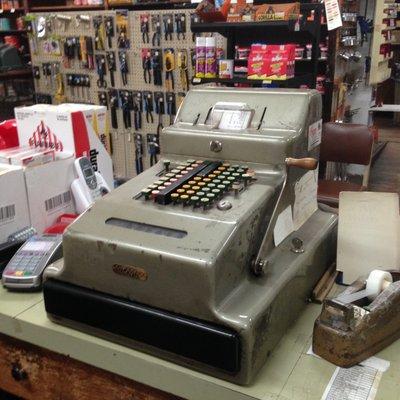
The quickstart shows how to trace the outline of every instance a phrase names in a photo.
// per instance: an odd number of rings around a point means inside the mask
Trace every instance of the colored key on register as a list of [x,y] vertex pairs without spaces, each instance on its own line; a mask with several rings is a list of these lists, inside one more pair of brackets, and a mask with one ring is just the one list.
[[[236,185],[242,182],[246,185],[253,177],[248,172],[248,166],[234,165],[220,161],[187,160],[187,162],[179,165],[171,169],[167,168],[165,174],[151,185],[141,191],[142,194],[147,201],[151,199],[160,204],[165,205],[173,203],[186,205],[207,207],[220,199]],[[165,162],[168,168],[169,163]]]

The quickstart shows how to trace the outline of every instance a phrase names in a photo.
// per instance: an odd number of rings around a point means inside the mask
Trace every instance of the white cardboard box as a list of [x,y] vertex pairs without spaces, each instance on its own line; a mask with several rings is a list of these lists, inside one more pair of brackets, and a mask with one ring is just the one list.
[[31,225],[30,220],[25,182],[23,168],[4,164],[0,164],[0,244],[4,243],[7,240],[8,236],[22,229]]
[[17,123],[20,146],[31,145],[43,148],[50,148],[58,152],[69,152],[77,157],[88,156],[95,170],[101,174],[109,186],[113,188],[113,172],[111,156],[101,141],[109,145],[105,137],[109,138],[107,130],[107,115],[105,106],[97,106],[74,104],[48,105],[41,104],[28,107],[15,107],[15,115]]
[[74,169],[74,156],[68,156],[67,158],[61,159],[42,165],[25,168],[25,180],[28,199],[30,217],[32,226],[40,233],[50,226],[54,224],[59,216],[65,213],[75,213],[75,209],[70,188],[72,183],[75,178]]

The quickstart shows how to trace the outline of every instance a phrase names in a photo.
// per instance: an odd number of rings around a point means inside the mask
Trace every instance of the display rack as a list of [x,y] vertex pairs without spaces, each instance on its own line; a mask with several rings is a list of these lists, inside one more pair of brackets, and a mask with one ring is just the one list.
[[[226,22],[215,22],[209,23],[205,22],[193,23],[191,25],[192,32],[197,33],[216,32],[227,38],[227,59],[234,59],[235,46],[248,46],[256,42],[260,42],[268,44],[282,44],[286,43],[305,44],[312,43],[312,49],[311,60],[306,63],[296,63],[295,77],[293,79],[272,81],[277,86],[295,87],[306,86],[315,89],[317,80],[319,59],[319,48],[321,28],[321,18],[323,5],[318,3],[312,3],[310,4],[301,4],[301,13],[308,16],[313,10],[314,16],[312,21],[304,21],[298,25],[295,20],[283,21],[249,22],[240,22],[236,23]],[[245,78],[236,76],[230,80],[215,78],[202,79],[193,81],[193,84],[206,83],[213,82],[227,84],[244,83],[254,86],[260,86],[268,82],[261,80],[252,80]]]

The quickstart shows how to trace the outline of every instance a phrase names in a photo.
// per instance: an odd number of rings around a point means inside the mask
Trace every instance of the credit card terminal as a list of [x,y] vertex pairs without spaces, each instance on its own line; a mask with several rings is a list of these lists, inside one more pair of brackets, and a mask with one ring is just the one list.
[[54,262],[62,257],[62,235],[45,234],[43,235],[36,235],[28,239],[15,254],[9,262],[3,272],[2,279],[3,286],[12,289],[40,289],[42,281],[42,274],[46,266]]
[[100,174],[94,170],[90,161],[87,157],[81,157],[76,159],[74,165],[78,178],[73,181],[71,188],[74,198],[76,207],[76,211],[80,214],[84,212],[95,200],[110,192],[110,189]]

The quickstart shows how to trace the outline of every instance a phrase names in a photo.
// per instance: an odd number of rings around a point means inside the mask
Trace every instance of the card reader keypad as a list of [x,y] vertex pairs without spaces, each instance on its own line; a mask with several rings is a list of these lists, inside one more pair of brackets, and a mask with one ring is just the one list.
[[254,171],[251,171],[248,166],[242,165],[231,164],[227,162],[219,161],[187,160],[187,162],[171,167],[169,161],[164,161],[165,170],[163,174],[151,185],[145,188],[141,192],[141,197],[147,200],[152,200],[159,204],[165,205],[169,204],[198,207],[206,209],[211,207],[216,204],[226,195],[231,192],[237,194],[254,181]]
[[39,252],[19,252],[14,256],[10,262],[7,267],[7,275],[22,276],[30,276],[34,275],[36,269],[39,265],[43,257],[46,253],[42,252],[38,253]]

